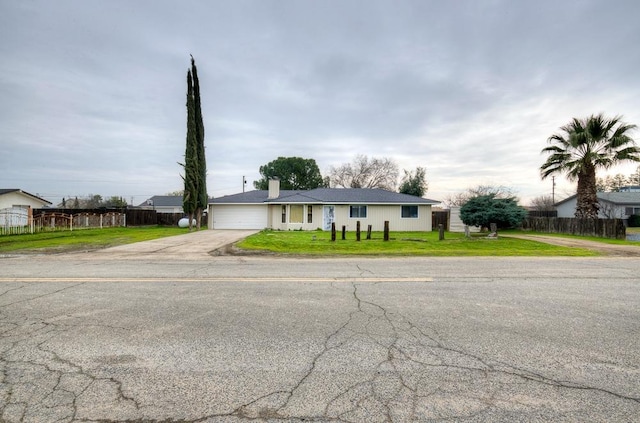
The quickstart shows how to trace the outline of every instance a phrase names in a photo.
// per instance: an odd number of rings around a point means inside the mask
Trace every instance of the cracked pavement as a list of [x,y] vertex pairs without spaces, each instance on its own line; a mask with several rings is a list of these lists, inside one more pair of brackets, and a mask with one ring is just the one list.
[[0,258],[0,422],[272,422],[585,421],[629,422],[640,420],[640,267],[637,260],[621,258],[593,259],[337,259],[214,257],[169,262],[151,259],[136,262],[71,256]]

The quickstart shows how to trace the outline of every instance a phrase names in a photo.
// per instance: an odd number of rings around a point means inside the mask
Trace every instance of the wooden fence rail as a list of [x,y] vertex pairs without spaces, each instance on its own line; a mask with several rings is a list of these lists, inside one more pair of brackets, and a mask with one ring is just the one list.
[[537,232],[558,233],[616,239],[626,239],[626,230],[623,219],[586,219],[547,217],[527,217],[523,223],[523,229]]

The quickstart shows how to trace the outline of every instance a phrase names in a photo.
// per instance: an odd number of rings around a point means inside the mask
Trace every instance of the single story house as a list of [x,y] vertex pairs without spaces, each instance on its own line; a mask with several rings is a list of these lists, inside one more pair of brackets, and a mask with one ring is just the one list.
[[[629,215],[640,214],[640,191],[627,191],[625,192],[598,192],[597,195],[600,207],[599,214],[599,218],[608,219],[628,219]],[[577,204],[577,195],[573,195],[555,204],[557,211],[557,217],[570,218],[575,217],[575,212]]]
[[52,203],[35,195],[31,194],[20,189],[0,189],[0,209],[23,208],[27,209],[29,208],[34,209],[47,207],[52,205]]
[[159,213],[183,213],[183,196],[171,196],[167,195],[163,196],[157,195],[146,200],[142,203],[136,207],[149,210],[154,210]]
[[154,210],[158,213],[183,213],[183,195],[154,195],[137,206],[139,208],[149,210]]
[[47,207],[52,205],[52,203],[35,195],[31,194],[20,189],[0,189],[0,226],[25,226],[33,214],[33,209],[37,209]]
[[209,204],[208,229],[263,229],[267,228],[279,230],[330,230],[333,222],[339,231],[343,225],[350,231],[354,231],[359,220],[363,232],[370,224],[373,231],[383,231],[385,221],[389,221],[390,228],[394,231],[432,231],[432,218],[431,207],[439,202],[410,195],[377,189],[318,188],[311,190],[280,190],[279,181],[272,179],[269,183],[269,190],[257,190],[216,198]]

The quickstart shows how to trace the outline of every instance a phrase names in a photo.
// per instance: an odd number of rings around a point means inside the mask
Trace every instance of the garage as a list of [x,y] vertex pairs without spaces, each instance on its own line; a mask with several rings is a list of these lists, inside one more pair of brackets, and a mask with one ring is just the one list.
[[212,225],[212,229],[265,229],[268,225],[268,213],[267,205],[259,205],[215,204],[210,204],[209,212]]

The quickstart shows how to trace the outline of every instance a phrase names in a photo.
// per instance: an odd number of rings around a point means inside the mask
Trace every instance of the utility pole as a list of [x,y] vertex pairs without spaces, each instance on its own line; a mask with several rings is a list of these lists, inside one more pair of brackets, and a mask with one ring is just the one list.
[[555,204],[555,187],[556,185],[555,180],[556,176],[552,176],[552,203]]

